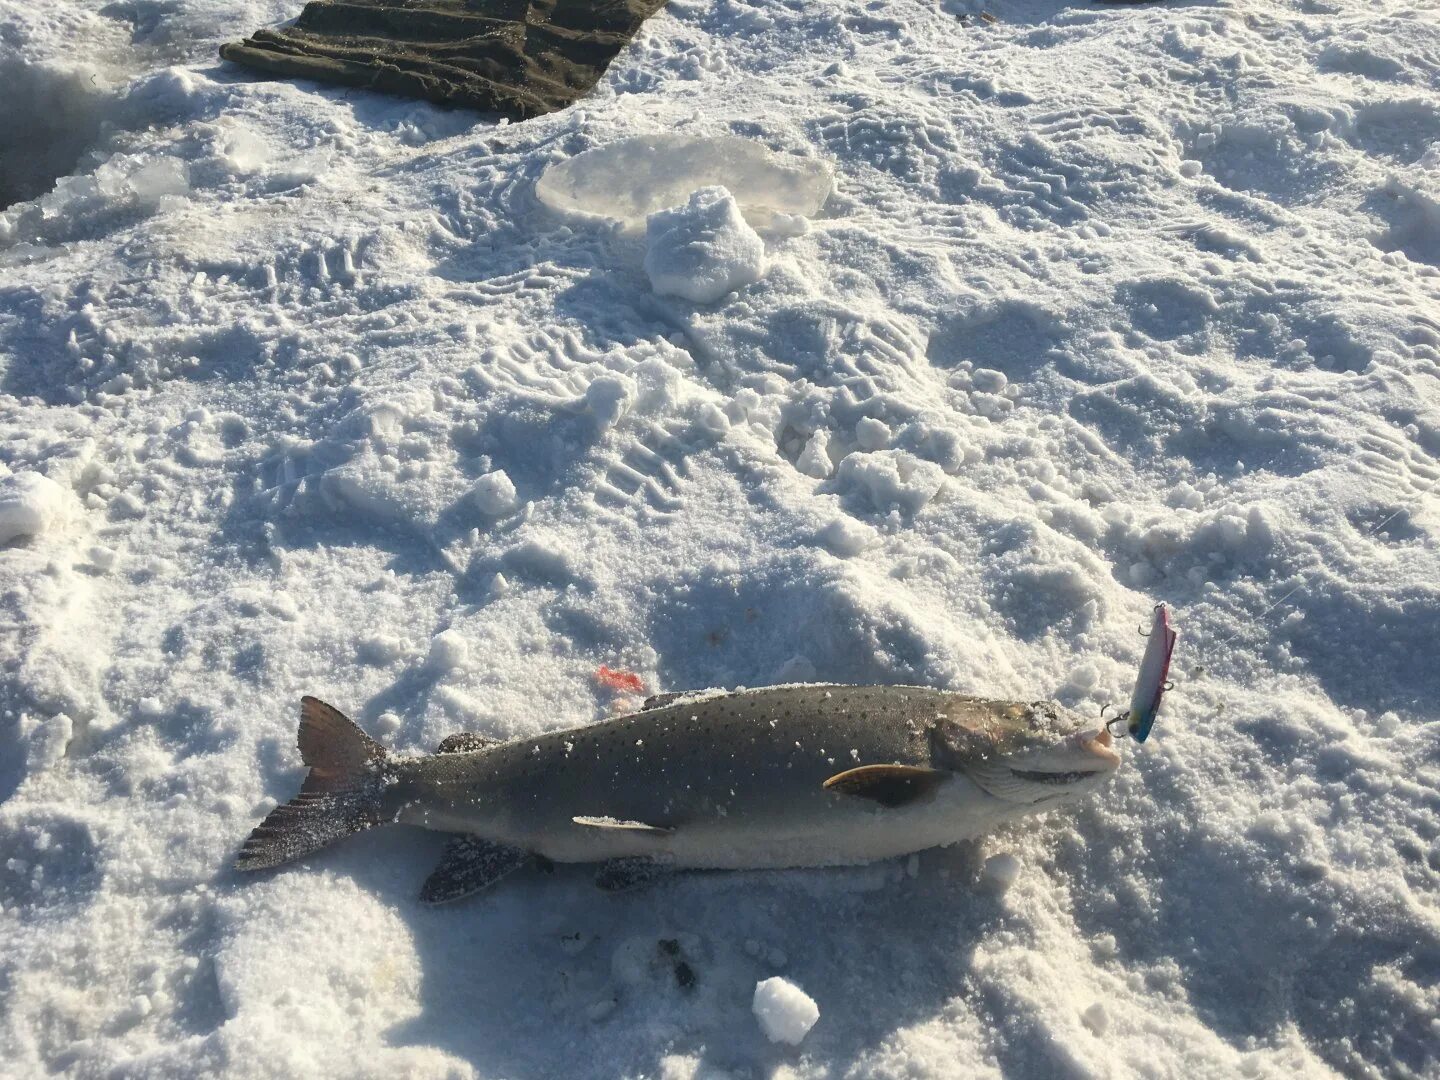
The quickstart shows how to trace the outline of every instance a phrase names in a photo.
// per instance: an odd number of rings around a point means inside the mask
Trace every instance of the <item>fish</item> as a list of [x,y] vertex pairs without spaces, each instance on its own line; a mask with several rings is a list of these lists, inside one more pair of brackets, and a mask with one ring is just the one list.
[[1088,724],[1053,701],[1013,702],[914,686],[792,685],[660,695],[632,714],[581,727],[500,742],[472,732],[449,736],[432,755],[393,755],[337,709],[313,697],[303,698],[297,742],[308,774],[296,799],[273,809],[243,844],[234,866],[243,871],[263,870],[302,858],[346,837],[382,824],[407,824],[453,834],[419,896],[427,904],[446,903],[482,891],[526,864],[591,863],[597,885],[608,892],[634,888],[677,871],[776,869],[863,864],[974,838],[1016,819],[1050,809],[1099,789],[1121,764],[1108,728]]

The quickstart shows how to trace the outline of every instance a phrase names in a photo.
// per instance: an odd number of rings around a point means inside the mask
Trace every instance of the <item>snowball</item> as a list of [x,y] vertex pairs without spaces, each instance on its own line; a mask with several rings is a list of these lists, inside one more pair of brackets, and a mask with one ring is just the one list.
[[721,185],[732,193],[750,223],[759,228],[775,227],[787,236],[805,231],[804,219],[815,215],[832,190],[829,167],[818,161],[773,153],[757,142],[730,136],[714,138],[661,134],[623,140],[585,152],[549,167],[536,186],[536,195],[543,204],[559,212],[615,221],[635,232],[653,212],[682,204],[698,189]]
[[0,479],[0,545],[20,539],[35,537],[59,527],[76,511],[75,500],[71,493],[47,477],[36,473],[19,473]]
[[859,420],[855,426],[855,437],[858,444],[861,448],[868,451],[879,450],[888,447],[892,436],[891,430],[883,421],[870,417],[866,417]]
[[460,632],[452,629],[443,631],[432,638],[426,665],[433,671],[442,672],[452,671],[464,665],[468,658],[468,643]]
[[66,714],[59,714],[41,720],[29,733],[27,759],[27,770],[31,773],[38,773],[52,767],[63,761],[74,735],[74,724]]
[[505,514],[513,510],[517,504],[517,492],[513,483],[504,471],[497,470],[480,477],[472,488],[472,498],[480,510],[488,515],[497,516]]
[[834,466],[828,453],[829,437],[828,432],[819,429],[812,436],[796,460],[796,468],[806,475],[816,479],[823,479],[829,476]]
[[851,518],[841,517],[830,522],[819,530],[817,538],[823,546],[834,554],[841,557],[852,557],[861,553],[877,541],[879,535],[876,529],[869,525]]
[[837,480],[840,490],[857,490],[865,492],[874,506],[881,510],[897,507],[907,513],[917,513],[933,499],[943,485],[945,477],[940,467],[901,449],[851,454],[842,460],[837,471]]
[[782,977],[776,976],[757,983],[752,1003],[752,1010],[762,1030],[771,1042],[782,1042],[792,1045],[799,1045],[821,1015],[816,1002],[801,989]]
[[765,270],[764,244],[756,232],[746,223],[733,196],[724,187],[711,187],[695,192],[684,206],[651,214],[647,220],[647,253],[643,265],[656,294],[677,296],[699,303],[710,303],[744,285],[759,281]]
[[981,881],[994,891],[1005,892],[1014,884],[1019,875],[1021,867],[1020,860],[1012,854],[1001,853],[992,856],[986,860],[981,873]]
[[1102,1002],[1095,1002],[1081,1013],[1081,1021],[1097,1036],[1103,1036],[1108,1029],[1109,1019],[1107,1012]]
[[971,378],[973,387],[977,390],[985,393],[998,394],[1003,392],[1009,383],[1005,374],[997,370],[985,368],[976,368],[972,373]]
[[624,375],[609,374],[597,377],[588,386],[585,395],[586,409],[604,424],[610,425],[615,423],[628,412],[636,397],[637,387],[634,380]]

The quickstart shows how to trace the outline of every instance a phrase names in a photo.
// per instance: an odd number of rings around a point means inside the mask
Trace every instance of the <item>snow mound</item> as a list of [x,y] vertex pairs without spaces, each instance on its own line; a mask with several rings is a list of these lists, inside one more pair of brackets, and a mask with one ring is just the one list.
[[816,1002],[800,988],[782,977],[776,976],[756,983],[752,1006],[752,1010],[762,1030],[771,1042],[782,1042],[792,1045],[799,1045],[817,1021],[820,1014]]
[[777,226],[786,233],[798,232],[795,219],[812,217],[829,197],[832,183],[829,167],[818,161],[776,154],[756,142],[733,136],[702,138],[680,135],[654,135],[617,141],[550,166],[537,183],[536,193],[541,202],[557,212],[616,221],[627,231],[638,231],[653,212],[682,204],[695,190],[722,185],[733,195],[750,224],[758,228]]
[[723,187],[708,187],[695,192],[684,206],[654,212],[647,220],[647,250],[644,267],[656,294],[677,296],[699,303],[710,303],[744,285],[759,281],[765,270],[764,242],[746,222],[733,195]]
[[73,496],[57,483],[38,473],[19,473],[0,480],[0,544],[36,537],[56,529],[75,516],[78,510]]

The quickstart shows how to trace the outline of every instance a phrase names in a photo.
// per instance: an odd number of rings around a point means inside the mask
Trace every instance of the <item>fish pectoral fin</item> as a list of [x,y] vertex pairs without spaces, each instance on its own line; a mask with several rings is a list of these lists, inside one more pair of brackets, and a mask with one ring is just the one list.
[[657,826],[637,821],[623,820],[605,816],[587,816],[582,815],[571,818],[574,823],[582,826],[601,829],[620,830],[654,834],[667,834],[675,832],[673,828]]
[[618,892],[633,889],[649,883],[671,872],[671,868],[666,862],[644,856],[628,856],[608,860],[602,864],[595,877],[596,887],[607,892]]
[[439,864],[422,886],[420,901],[427,904],[441,904],[457,900],[487,888],[525,864],[530,858],[530,852],[489,841],[477,836],[461,835],[449,839]]
[[500,744],[502,740],[473,732],[460,732],[449,735],[437,746],[437,754],[476,752]]
[[823,783],[824,788],[838,793],[870,799],[890,808],[902,806],[932,794],[942,781],[950,775],[946,772],[922,767],[893,764],[878,764],[857,767],[832,776]]

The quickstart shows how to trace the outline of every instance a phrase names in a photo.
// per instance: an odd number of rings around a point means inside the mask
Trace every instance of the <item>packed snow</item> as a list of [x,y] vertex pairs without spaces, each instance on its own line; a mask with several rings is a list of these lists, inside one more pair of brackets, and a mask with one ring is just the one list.
[[[0,664],[0,1071],[7,1076],[815,1077],[1430,1077],[1440,1072],[1440,667],[1430,657],[1440,612],[1440,14],[1404,0],[1177,0],[1136,6],[1060,0],[672,0],[575,108],[519,125],[353,90],[257,79],[214,58],[217,44],[296,15],[302,0],[0,0]],[[808,680],[915,683],[1025,700],[1052,697],[1089,716],[1127,700],[1155,602],[1168,602],[1181,636],[1160,721],[1101,796],[984,839],[896,862],[823,871],[693,874],[607,897],[580,867],[520,871],[487,895],[439,909],[415,902],[444,838],[404,828],[375,829],[283,870],[243,877],[229,866],[246,833],[302,780],[294,733],[301,694],[330,700],[397,752],[426,752],[457,730],[508,739],[603,718],[662,691]],[[740,211],[753,273],[706,301],[651,287],[646,222],[718,187]],[[751,1013],[755,986],[782,975],[824,1016],[799,1046],[771,1042]]]
[[645,271],[656,294],[679,297],[700,304],[710,304],[742,287],[759,282],[765,271],[765,249],[763,239],[747,224],[733,196],[724,187],[709,187],[695,191],[684,205],[652,213],[647,220]]
[[800,988],[782,977],[774,976],[756,983],[752,1000],[752,1010],[761,1029],[772,1043],[783,1043],[798,1047],[819,1018],[819,1011],[815,1001]]

